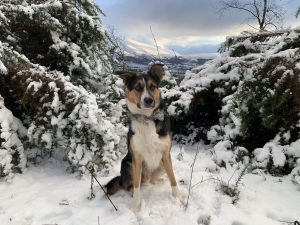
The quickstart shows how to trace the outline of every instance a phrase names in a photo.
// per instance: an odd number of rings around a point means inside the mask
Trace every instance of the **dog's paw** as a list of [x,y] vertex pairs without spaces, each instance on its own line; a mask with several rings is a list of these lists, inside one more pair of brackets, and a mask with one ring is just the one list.
[[133,213],[138,214],[141,208],[141,204],[132,203],[132,205],[130,209]]
[[179,200],[182,205],[183,203],[184,205],[185,197],[178,188],[178,186],[173,186],[172,189],[172,195]]
[[136,214],[140,211],[141,207],[140,189],[136,188],[134,188],[133,194],[133,198],[132,202],[131,211],[132,211]]

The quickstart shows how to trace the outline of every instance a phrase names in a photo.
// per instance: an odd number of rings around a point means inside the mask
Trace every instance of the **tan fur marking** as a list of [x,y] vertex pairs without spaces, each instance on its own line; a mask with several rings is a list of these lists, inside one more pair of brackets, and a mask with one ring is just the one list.
[[[134,89],[130,91],[128,89],[127,92],[127,99],[131,102],[135,104],[138,104],[139,103],[141,98],[142,92],[137,91],[137,90]],[[140,80],[136,83],[140,85],[141,85],[141,86],[143,90],[144,85],[143,81]]]
[[170,153],[171,142],[171,138],[168,134],[167,136],[161,138],[161,140],[168,142],[168,146],[164,149],[162,157],[163,164],[169,179],[171,184],[171,186],[176,186],[177,184],[174,173],[173,169],[172,164]]
[[127,100],[135,104],[138,104],[140,100],[141,96],[141,93],[140,93],[135,90],[132,90],[128,92],[127,95]]
[[133,157],[132,164],[132,172],[133,184],[134,188],[138,188],[140,187],[141,179],[142,165],[143,159],[141,155],[135,151],[135,146],[134,146],[131,141],[130,145]]
[[151,92],[152,95],[154,99],[156,104],[155,103],[155,108],[157,108],[160,104],[161,101],[160,96],[160,92],[156,89],[155,91]]

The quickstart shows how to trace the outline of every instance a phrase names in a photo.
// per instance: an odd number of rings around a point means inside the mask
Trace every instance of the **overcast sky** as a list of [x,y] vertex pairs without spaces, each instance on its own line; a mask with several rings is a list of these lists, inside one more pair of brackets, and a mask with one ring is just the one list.
[[[221,17],[217,14],[219,0],[95,0],[107,16],[102,18],[106,26],[114,27],[118,34],[128,39],[132,39],[150,44],[154,42],[149,28],[151,26],[153,31],[160,46],[172,49],[182,54],[188,55],[200,53],[205,53],[216,52],[218,47],[222,41],[224,41],[226,36],[237,34],[250,28],[247,24],[247,15],[238,11],[229,11]],[[300,18],[296,19],[295,15],[297,7],[300,6],[300,0],[272,0],[283,6],[284,13],[284,23],[285,27],[294,27],[300,25]]]

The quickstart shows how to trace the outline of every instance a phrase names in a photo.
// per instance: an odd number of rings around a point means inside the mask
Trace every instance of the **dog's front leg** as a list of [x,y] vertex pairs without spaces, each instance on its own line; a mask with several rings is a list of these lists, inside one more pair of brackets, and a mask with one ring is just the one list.
[[140,191],[141,178],[142,162],[142,158],[139,154],[135,152],[133,155],[133,160],[132,165],[133,173],[133,200],[131,210],[135,213],[137,213],[140,209],[141,200]]
[[162,160],[163,162],[164,167],[170,181],[171,186],[172,190],[172,195],[177,198],[178,198],[183,205],[184,202],[184,197],[182,193],[180,191],[177,185],[177,184],[174,173],[173,169],[172,164],[170,153],[170,152],[169,148],[164,151]]

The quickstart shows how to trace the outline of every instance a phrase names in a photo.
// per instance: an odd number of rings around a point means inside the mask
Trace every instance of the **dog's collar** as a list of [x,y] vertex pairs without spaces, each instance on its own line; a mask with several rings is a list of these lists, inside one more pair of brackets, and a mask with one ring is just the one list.
[[136,114],[130,113],[130,116],[129,116],[131,120],[134,120],[146,125],[148,125],[150,121],[156,121],[154,120],[163,121],[164,119],[164,111],[160,109],[158,109],[154,111],[152,115],[148,117],[148,116],[143,115],[139,114]]

